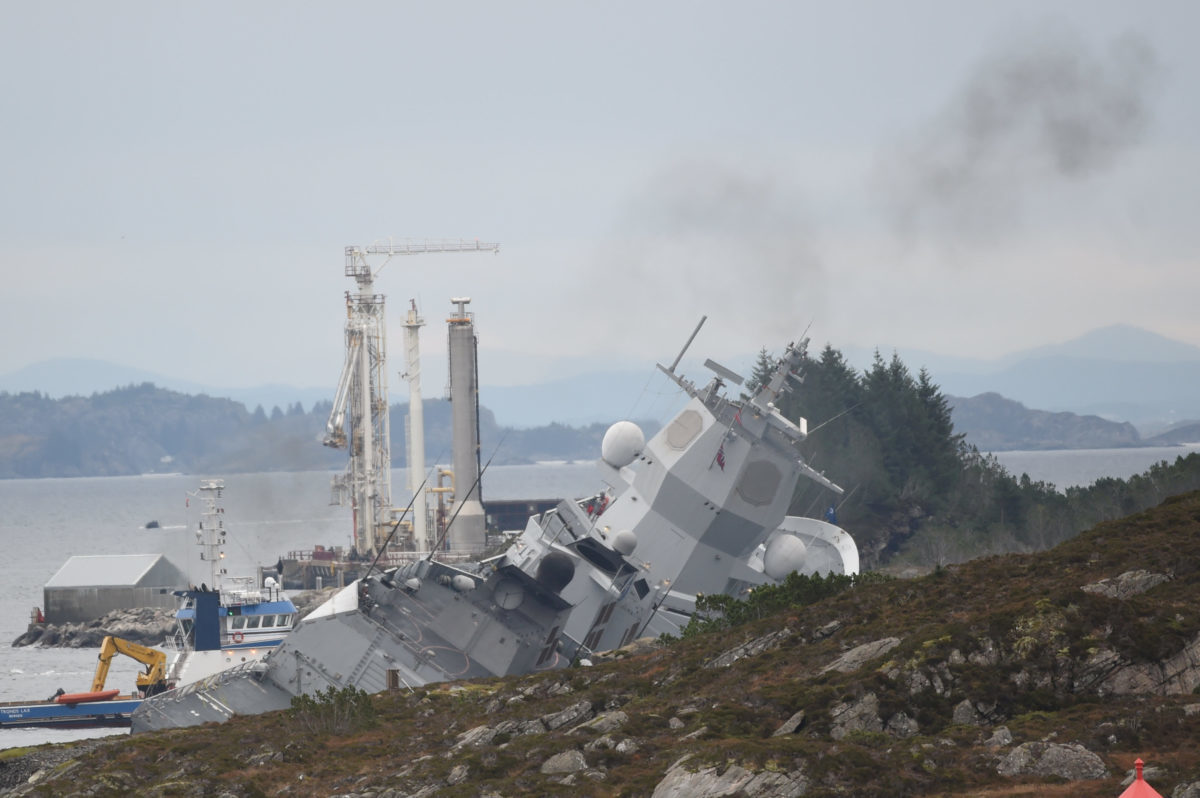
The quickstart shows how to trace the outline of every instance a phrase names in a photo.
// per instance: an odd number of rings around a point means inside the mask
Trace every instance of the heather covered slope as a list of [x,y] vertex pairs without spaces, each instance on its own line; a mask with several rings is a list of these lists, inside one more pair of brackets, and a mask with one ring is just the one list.
[[[638,651],[590,667],[387,694],[372,700],[377,723],[339,734],[289,713],[238,719],[223,725],[86,745],[17,794],[56,795],[609,795],[1116,796],[1135,757],[1147,760],[1149,782],[1165,796],[1200,782],[1200,545],[1200,493],[1190,493],[1134,516],[1101,525],[1046,553],[983,558],[914,580],[871,580],[807,607],[792,607],[750,623]],[[0,758],[0,783],[14,787],[38,766],[37,759]]]

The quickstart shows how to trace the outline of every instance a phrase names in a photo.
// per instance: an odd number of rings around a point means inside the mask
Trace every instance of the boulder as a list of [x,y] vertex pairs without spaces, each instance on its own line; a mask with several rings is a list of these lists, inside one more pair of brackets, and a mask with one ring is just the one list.
[[773,732],[772,736],[776,737],[795,733],[801,729],[805,722],[805,710],[800,710],[795,713],[779,727]]
[[[1165,768],[1151,765],[1143,767],[1143,780],[1148,783],[1154,781],[1160,781],[1166,779],[1169,774]],[[1132,768],[1127,771],[1126,775],[1121,784],[1121,788],[1127,788],[1132,785],[1136,778],[1136,768]]]
[[868,693],[857,701],[837,704],[830,711],[833,723],[830,735],[834,740],[840,740],[853,733],[861,731],[883,732],[883,723],[878,714],[879,706],[877,696],[873,693]]
[[919,733],[919,725],[915,718],[909,717],[906,712],[901,711],[890,718],[884,726],[884,731],[888,734],[894,737],[903,738],[914,736]]
[[591,701],[584,700],[572,705],[556,713],[544,715],[540,719],[548,730],[554,730],[580,722],[591,718],[593,713]]
[[588,765],[581,751],[574,749],[570,749],[550,757],[541,764],[540,773],[548,775],[573,773],[587,769]]
[[517,728],[516,733],[520,735],[539,734],[545,733],[547,729],[540,719],[533,719],[531,720],[523,721],[519,723]]
[[1098,582],[1082,586],[1081,591],[1101,595],[1120,600],[1125,600],[1145,592],[1171,579],[1168,575],[1139,569],[1125,572],[1116,577],[1105,579]]
[[833,620],[819,628],[812,634],[811,642],[817,642],[831,636],[842,629],[844,625],[840,620]]
[[719,774],[716,767],[704,767],[690,772],[681,760],[671,767],[655,789],[651,798],[720,798],[724,796],[746,796],[754,798],[798,798],[806,793],[809,784],[801,773],[785,773],[773,771],[754,772],[737,765],[731,765]]
[[1189,783],[1184,783],[1177,786],[1171,794],[1171,798],[1200,798],[1200,781]]
[[789,629],[784,628],[747,642],[726,651],[716,657],[705,664],[706,668],[728,667],[738,660],[746,657],[753,656],[778,647],[782,642],[794,633]]
[[581,724],[569,732],[573,734],[583,730],[588,730],[603,734],[616,730],[629,721],[626,712],[615,710],[599,714],[591,720]]
[[843,673],[849,673],[857,670],[868,662],[881,656],[900,644],[900,639],[895,637],[889,637],[860,645],[846,652],[825,667],[820,670],[821,674],[833,670]]
[[960,725],[979,725],[981,721],[980,717],[972,703],[969,699],[964,699],[954,707],[952,715],[952,723]]
[[1008,746],[1013,742],[1013,738],[1009,729],[1005,726],[1000,726],[995,729],[993,733],[988,739],[984,741],[984,745],[990,748],[996,748]]
[[458,735],[455,744],[451,747],[455,750],[470,746],[475,747],[486,745],[490,743],[496,736],[500,732],[495,728],[485,725],[475,727],[464,732]]
[[1118,664],[1109,661],[1108,674],[1096,684],[1096,691],[1101,695],[1121,695],[1138,694],[1175,695],[1192,693],[1200,684],[1200,635],[1196,635],[1179,653],[1159,662],[1151,663],[1129,663],[1119,658],[1111,658]]
[[1038,742],[1020,744],[1002,759],[997,768],[998,774],[1008,777],[1031,775],[1041,777],[1053,776],[1072,781],[1106,778],[1109,773],[1101,758],[1081,745]]

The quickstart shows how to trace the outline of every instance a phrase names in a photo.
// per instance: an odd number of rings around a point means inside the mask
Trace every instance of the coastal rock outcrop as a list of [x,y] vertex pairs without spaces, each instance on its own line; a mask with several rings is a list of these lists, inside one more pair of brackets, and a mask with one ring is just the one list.
[[73,648],[99,647],[106,636],[120,637],[142,645],[159,646],[175,631],[176,623],[173,610],[161,608],[132,608],[111,611],[97,619],[86,623],[50,624],[33,624],[11,644],[15,647],[37,645],[42,647]]
[[840,740],[853,733],[862,731],[875,732],[882,732],[884,727],[879,714],[879,702],[875,693],[868,693],[857,701],[839,703],[829,711],[834,723],[829,735],[835,740]]
[[1125,600],[1145,592],[1165,582],[1169,581],[1171,577],[1165,574],[1153,573],[1143,569],[1139,569],[1125,572],[1116,577],[1101,580],[1081,587],[1084,592],[1101,595],[1120,600]]
[[1008,777],[1031,775],[1042,777],[1055,777],[1072,781],[1104,778],[1109,775],[1108,770],[1101,758],[1081,745],[1040,742],[1030,742],[1018,746],[1003,758],[997,768],[998,774]]
[[[13,648],[35,645],[48,648],[99,648],[105,636],[119,637],[141,645],[159,647],[176,631],[175,609],[142,607],[113,610],[92,621],[81,623],[51,624],[33,624],[12,642]],[[304,591],[290,597],[297,609],[297,618],[302,617],[330,597],[337,588],[328,588],[321,590]]]
[[716,766],[702,767],[693,771],[686,768],[685,763],[690,757],[684,757],[673,765],[654,790],[651,798],[718,798],[741,795],[757,798],[798,798],[806,794],[809,784],[800,772],[788,773],[772,771],[754,772],[738,765],[731,765],[719,772]]
[[889,637],[862,644],[846,652],[822,669],[821,672],[837,671],[843,673],[849,673],[857,670],[870,661],[890,651],[901,643],[900,639],[895,637]]

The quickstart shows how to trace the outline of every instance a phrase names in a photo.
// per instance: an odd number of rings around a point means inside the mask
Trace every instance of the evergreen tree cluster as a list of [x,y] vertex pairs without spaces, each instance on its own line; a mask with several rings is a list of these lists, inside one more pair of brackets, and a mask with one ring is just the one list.
[[[802,369],[803,382],[776,402],[789,419],[806,418],[810,435],[800,447],[808,463],[847,490],[841,497],[810,481],[802,480],[792,503],[792,514],[816,516],[834,506],[838,523],[856,538],[865,567],[876,567],[898,557],[919,565],[940,565],[990,553],[1039,550],[1050,547],[1099,522],[1114,519],[1156,505],[1168,496],[1200,488],[1200,455],[1193,454],[1162,463],[1129,480],[1103,479],[1086,488],[1074,487],[1061,492],[1055,486],[1008,473],[993,456],[981,453],[955,432],[948,400],[923,368],[915,376],[896,353],[888,360],[877,353],[871,366],[860,373],[838,351],[827,345],[816,358],[807,354]],[[762,384],[774,368],[774,359],[763,349],[755,368],[750,390]]]

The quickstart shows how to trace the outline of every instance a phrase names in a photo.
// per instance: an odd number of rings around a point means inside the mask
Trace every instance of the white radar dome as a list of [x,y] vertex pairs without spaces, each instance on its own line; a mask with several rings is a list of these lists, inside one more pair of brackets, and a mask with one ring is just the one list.
[[630,464],[641,452],[645,444],[644,434],[638,425],[628,421],[621,421],[612,425],[606,432],[602,441],[601,454],[605,463],[615,468],[622,468]]
[[613,534],[611,541],[611,545],[612,549],[623,556],[628,556],[636,549],[637,543],[637,536],[632,530],[626,529],[622,529]]
[[768,543],[763,558],[764,571],[767,576],[775,580],[781,580],[793,571],[799,571],[805,563],[806,555],[806,546],[802,540],[792,534],[778,534]]

